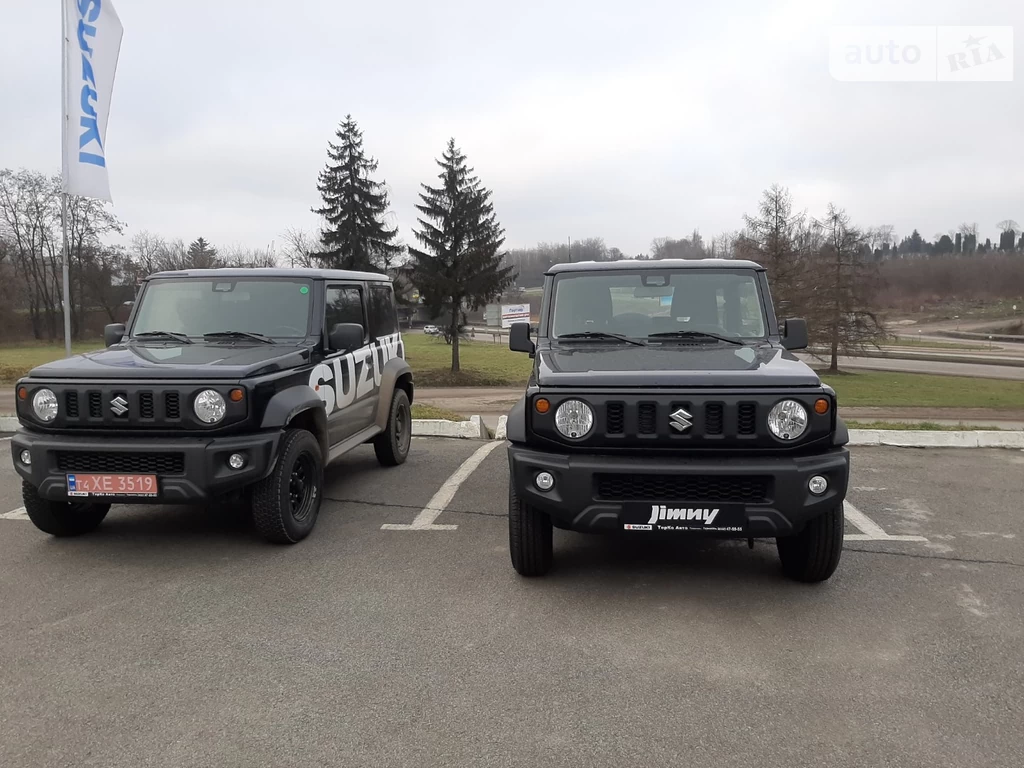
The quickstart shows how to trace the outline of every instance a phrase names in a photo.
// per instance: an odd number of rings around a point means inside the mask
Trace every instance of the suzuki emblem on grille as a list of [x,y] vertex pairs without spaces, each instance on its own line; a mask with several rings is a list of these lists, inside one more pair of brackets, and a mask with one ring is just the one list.
[[679,432],[684,432],[692,427],[692,422],[693,415],[683,408],[680,408],[670,415],[670,425]]
[[111,409],[116,416],[124,416],[128,411],[128,401],[123,397],[119,395],[110,401]]

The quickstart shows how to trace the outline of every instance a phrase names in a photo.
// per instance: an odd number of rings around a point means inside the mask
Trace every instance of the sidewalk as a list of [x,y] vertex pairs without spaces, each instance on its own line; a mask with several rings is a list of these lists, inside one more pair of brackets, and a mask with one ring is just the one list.
[[[995,427],[1008,430],[1024,430],[1024,410],[997,411],[981,408],[889,407],[840,407],[840,413],[845,419],[869,422],[874,421],[909,422],[933,422],[943,424],[962,424],[978,427]],[[493,429],[499,416],[506,414],[511,407],[523,394],[523,388],[418,388],[415,394],[416,402],[425,403],[448,409],[464,415],[480,415],[487,426]]]
[[[995,427],[1006,430],[1024,430],[1024,410],[995,411],[981,408],[889,407],[840,407],[840,413],[845,419],[862,421],[929,422],[944,424],[962,424],[978,427]],[[463,387],[459,388],[418,388],[415,393],[416,402],[439,406],[467,416],[480,415],[484,423],[493,431],[499,417],[507,414],[509,409],[523,394],[523,388],[499,388]],[[15,412],[13,387],[0,388],[0,416],[10,416]]]

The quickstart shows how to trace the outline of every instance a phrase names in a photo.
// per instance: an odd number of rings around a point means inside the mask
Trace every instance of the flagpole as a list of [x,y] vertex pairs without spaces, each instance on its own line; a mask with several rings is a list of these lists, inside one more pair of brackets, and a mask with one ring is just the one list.
[[67,143],[68,117],[66,113],[67,105],[67,32],[65,0],[61,0],[61,50],[62,54],[61,97],[62,180],[61,189],[61,217],[63,237],[63,262],[62,267],[64,336],[66,357],[71,357],[71,331],[69,271],[69,245],[67,223],[67,195],[65,187],[67,176]]

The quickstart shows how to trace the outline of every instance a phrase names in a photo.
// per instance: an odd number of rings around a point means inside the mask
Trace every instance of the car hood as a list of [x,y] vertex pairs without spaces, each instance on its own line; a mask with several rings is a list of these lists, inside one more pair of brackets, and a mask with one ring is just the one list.
[[310,351],[306,347],[289,344],[194,343],[187,345],[164,343],[145,343],[127,342],[104,349],[50,362],[32,370],[30,376],[35,378],[82,379],[139,379],[146,378],[169,379],[206,378],[238,379],[298,366],[309,359]]
[[741,347],[729,344],[655,344],[645,347],[584,342],[540,348],[537,352],[537,377],[539,386],[570,387],[802,387],[820,386],[820,379],[812,369],[788,351],[768,344]]

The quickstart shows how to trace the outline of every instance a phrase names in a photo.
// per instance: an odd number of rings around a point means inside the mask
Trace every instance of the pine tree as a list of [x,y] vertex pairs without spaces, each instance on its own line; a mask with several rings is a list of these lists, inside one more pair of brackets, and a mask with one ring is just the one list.
[[455,145],[454,139],[450,139],[441,160],[436,161],[441,169],[439,187],[422,184],[421,203],[417,208],[424,218],[417,219],[421,228],[414,233],[424,250],[409,248],[412,264],[413,281],[420,291],[425,304],[436,315],[445,314],[452,343],[452,373],[460,370],[459,347],[459,328],[463,324],[465,310],[478,308],[498,295],[513,282],[513,267],[501,267],[504,256],[499,250],[504,241],[504,232],[497,221],[490,198],[492,193],[483,187],[466,162],[466,157]]
[[327,223],[322,234],[322,249],[312,255],[325,268],[360,270],[387,269],[404,248],[394,242],[398,233],[397,227],[389,229],[382,221],[390,206],[386,186],[370,177],[378,168],[377,160],[364,154],[361,130],[348,114],[336,133],[339,143],[328,142],[328,163],[319,175],[317,187],[324,201],[323,206],[312,211],[324,217]]
[[188,264],[190,268],[200,269],[213,268],[220,266],[220,262],[217,254],[217,249],[212,246],[203,237],[199,237],[189,245],[187,253]]

